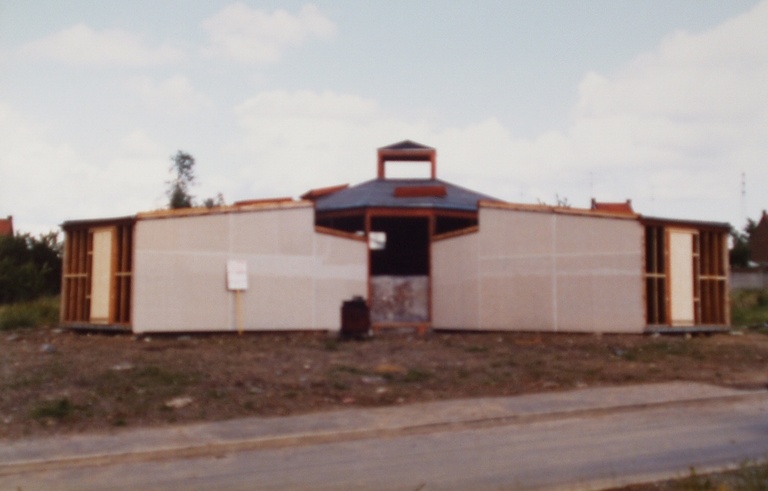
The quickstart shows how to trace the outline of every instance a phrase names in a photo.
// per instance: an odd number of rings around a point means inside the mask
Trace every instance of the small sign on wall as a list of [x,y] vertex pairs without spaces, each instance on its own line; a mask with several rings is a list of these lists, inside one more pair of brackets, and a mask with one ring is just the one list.
[[369,234],[369,246],[370,250],[386,250],[386,232],[376,231],[370,231]]
[[234,291],[247,290],[248,286],[247,261],[237,260],[229,260],[227,263],[227,289]]

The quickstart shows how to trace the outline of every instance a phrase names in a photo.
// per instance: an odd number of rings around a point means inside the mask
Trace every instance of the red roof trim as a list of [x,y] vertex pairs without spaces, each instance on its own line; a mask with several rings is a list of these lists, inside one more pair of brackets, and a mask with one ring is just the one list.
[[621,214],[635,214],[631,204],[631,200],[626,200],[626,202],[597,202],[593,197],[591,205],[591,210],[596,211],[600,211]]
[[301,199],[309,200],[313,201],[322,197],[330,195],[345,189],[349,187],[349,184],[344,184],[340,185],[332,186],[322,188],[318,188],[312,189],[301,195]]
[[445,186],[435,185],[433,186],[401,186],[394,189],[393,195],[396,197],[443,197],[447,195],[447,190]]

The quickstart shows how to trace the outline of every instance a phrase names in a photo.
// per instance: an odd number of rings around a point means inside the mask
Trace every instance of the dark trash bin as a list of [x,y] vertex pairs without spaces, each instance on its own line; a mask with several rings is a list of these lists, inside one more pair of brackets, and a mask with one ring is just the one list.
[[350,300],[344,301],[342,305],[341,314],[342,321],[340,334],[342,338],[352,338],[359,339],[367,337],[370,333],[371,326],[369,309],[365,300],[361,297],[354,297]]

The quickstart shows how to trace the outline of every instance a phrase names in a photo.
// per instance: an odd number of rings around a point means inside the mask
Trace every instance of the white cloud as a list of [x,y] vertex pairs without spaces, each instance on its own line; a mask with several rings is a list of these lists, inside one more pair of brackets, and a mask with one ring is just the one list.
[[740,205],[739,182],[743,171],[751,182],[767,182],[768,172],[764,158],[768,153],[768,32],[761,27],[768,24],[768,2],[751,11],[701,35],[677,33],[664,40],[658,48],[639,57],[614,74],[587,73],[581,86],[579,101],[573,110],[571,124],[563,131],[549,131],[530,139],[519,139],[494,118],[448,129],[436,123],[412,122],[390,117],[372,100],[336,93],[274,91],[257,94],[236,110],[243,129],[243,151],[256,165],[244,171],[244,180],[259,184],[252,192],[274,189],[298,193],[308,188],[348,181],[358,182],[375,176],[375,148],[407,138],[438,148],[438,176],[503,199],[528,202],[553,201],[556,193],[576,206],[588,206],[591,196],[603,200],[632,199],[638,211],[646,214],[719,221],[738,221]]
[[51,59],[64,63],[81,64],[153,65],[178,61],[185,55],[182,50],[167,44],[154,47],[150,46],[137,34],[119,29],[111,29],[96,31],[86,25],[81,23],[32,42],[23,45],[19,51],[21,55]]
[[167,180],[168,158],[166,150],[150,138],[141,130],[135,130],[125,135],[108,155],[88,156],[67,143],[52,143],[52,137],[44,127],[23,117],[0,101],[0,134],[4,135],[0,143],[0,213],[14,215],[19,230],[35,233],[41,233],[55,228],[65,220],[127,215],[142,210],[163,205],[163,183]]
[[[745,171],[756,206],[746,210],[751,217],[768,205],[756,186],[768,181],[768,84],[768,2],[764,2],[749,12],[699,35],[679,32],[663,40],[658,47],[632,60],[615,73],[585,73],[568,128],[519,139],[495,117],[446,128],[437,121],[415,121],[392,115],[372,99],[337,92],[269,90],[254,94],[233,110],[240,134],[222,130],[218,138],[209,132],[210,120],[187,118],[190,126],[168,138],[176,141],[155,141],[146,122],[110,142],[100,142],[101,155],[87,155],[65,142],[56,142],[45,128],[0,105],[0,215],[17,214],[20,223],[56,223],[65,219],[126,214],[163,205],[169,148],[177,148],[178,140],[206,134],[195,152],[205,173],[198,196],[204,197],[223,191],[228,200],[300,194],[310,188],[347,182],[356,183],[375,177],[376,148],[408,138],[438,148],[438,177],[511,201],[553,200],[556,193],[578,206],[587,206],[591,196],[604,200],[631,199],[641,213],[684,218],[739,221],[740,174]],[[315,7],[308,6],[295,16],[282,11],[267,14],[236,3],[205,23],[212,40],[209,53],[247,61],[267,61],[279,58],[286,48],[333,33],[334,27]],[[133,78],[126,87],[150,106],[173,112],[207,109],[212,104],[183,74],[167,78]],[[307,27],[306,19],[315,16],[323,29]],[[155,52],[133,36],[141,51]]]
[[375,148],[407,138],[417,138],[426,133],[423,125],[388,118],[375,101],[357,96],[327,92],[299,91],[271,91],[257,94],[236,108],[236,114],[243,130],[241,151],[255,164],[243,170],[243,181],[254,183],[249,191],[257,197],[261,193],[297,195],[311,188],[344,182],[358,182],[375,177]]
[[160,82],[155,81],[149,77],[135,77],[129,80],[127,84],[128,90],[136,95],[146,104],[153,108],[159,108],[174,113],[191,114],[200,110],[213,107],[211,100],[201,93],[193,88],[189,80],[185,76],[177,75]]
[[[656,48],[632,60],[614,73],[587,73],[579,88],[579,99],[572,111],[570,124],[564,131],[549,131],[529,139],[517,138],[495,118],[449,128],[441,127],[439,122],[413,122],[389,116],[373,100],[337,93],[271,91],[258,94],[239,107],[237,113],[243,129],[243,151],[254,165],[244,171],[244,180],[255,183],[252,192],[259,194],[299,193],[307,188],[348,181],[357,182],[374,177],[376,147],[409,138],[438,148],[438,176],[506,200],[532,202],[540,199],[552,202],[557,193],[576,206],[588,206],[591,196],[603,200],[631,199],[640,213],[684,218],[740,222],[740,174],[745,171],[749,185],[768,181],[768,83],[768,2],[763,2],[752,10],[710,30],[696,34],[677,32],[664,39]],[[755,208],[747,204],[747,214],[753,217],[768,204],[763,197],[754,195]]]
[[764,159],[768,152],[768,52],[768,1],[748,12],[706,32],[695,34],[678,32],[668,37],[655,49],[638,57],[613,74],[588,73],[581,84],[579,101],[573,111],[571,124],[565,131],[548,133],[531,140],[512,142],[515,166],[529,168],[532,163],[545,171],[539,176],[529,175],[536,188],[547,179],[551,190],[577,198],[580,203],[586,203],[590,193],[614,199],[635,198],[635,202],[654,207],[657,214],[706,219],[733,219],[739,207],[738,183],[742,170],[754,179],[768,179]]
[[239,2],[228,6],[201,24],[210,37],[210,45],[203,50],[204,55],[233,59],[240,62],[257,62],[261,63],[278,61],[286,49],[300,45],[312,38],[325,39],[332,37],[336,31],[334,23],[312,4],[304,5],[296,15],[283,10],[277,10],[271,13],[261,10],[251,8],[243,3]]

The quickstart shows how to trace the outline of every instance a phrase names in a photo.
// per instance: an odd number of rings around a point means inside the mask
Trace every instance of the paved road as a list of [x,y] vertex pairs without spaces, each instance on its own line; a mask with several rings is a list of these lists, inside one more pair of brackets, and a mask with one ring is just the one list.
[[0,475],[0,490],[108,489],[113,490],[160,489],[208,490],[213,489],[336,489],[387,489],[406,490],[465,489],[589,489],[653,479],[674,472],[685,474],[690,466],[703,470],[768,456],[768,397],[758,396],[628,408],[604,412],[599,411],[528,422],[502,422],[492,425],[458,425],[391,436],[240,451],[222,451],[221,455],[152,462],[125,462],[99,466],[44,470],[18,475]]

